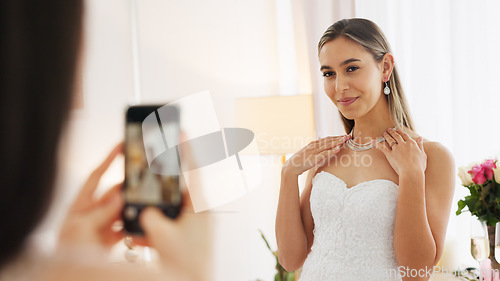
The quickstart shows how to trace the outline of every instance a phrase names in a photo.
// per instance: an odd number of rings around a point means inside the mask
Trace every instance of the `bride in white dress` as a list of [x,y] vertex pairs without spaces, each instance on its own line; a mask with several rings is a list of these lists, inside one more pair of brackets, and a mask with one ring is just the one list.
[[[289,272],[302,268],[300,281],[337,280],[428,280],[442,253],[454,188],[455,171],[453,157],[445,147],[438,143],[425,140],[416,134],[389,45],[381,31],[373,22],[363,19],[350,19],[337,22],[327,29],[319,43],[318,50],[325,92],[339,110],[347,134],[343,136],[326,137],[312,142],[288,159],[283,168],[276,224],[276,232],[280,262]],[[298,176],[309,170],[304,191],[299,195]]]

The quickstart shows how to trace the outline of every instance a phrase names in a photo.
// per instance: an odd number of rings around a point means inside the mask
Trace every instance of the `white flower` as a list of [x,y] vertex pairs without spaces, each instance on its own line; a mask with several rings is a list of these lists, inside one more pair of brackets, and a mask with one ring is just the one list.
[[[473,183],[471,174],[468,173],[472,168],[473,165],[468,165],[470,166],[465,166],[459,167],[458,171],[458,175],[462,182],[462,185],[465,186],[471,185]],[[500,172],[498,172],[498,173],[500,177]],[[495,172],[495,178],[497,177]],[[500,178],[499,179],[500,181]]]
[[495,168],[493,169],[495,181],[500,184],[500,165],[498,164],[500,164],[498,161],[497,163],[497,168]]

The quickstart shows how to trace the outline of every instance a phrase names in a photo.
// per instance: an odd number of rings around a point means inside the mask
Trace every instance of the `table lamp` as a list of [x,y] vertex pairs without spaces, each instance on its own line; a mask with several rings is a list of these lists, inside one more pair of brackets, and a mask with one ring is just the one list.
[[294,153],[301,149],[314,139],[314,132],[312,95],[295,95],[293,96],[272,96],[253,98],[242,98],[236,99],[235,105],[236,127],[246,128],[254,132],[257,145],[258,151],[249,151],[249,153],[256,154],[268,154],[281,155],[284,163],[285,154]]

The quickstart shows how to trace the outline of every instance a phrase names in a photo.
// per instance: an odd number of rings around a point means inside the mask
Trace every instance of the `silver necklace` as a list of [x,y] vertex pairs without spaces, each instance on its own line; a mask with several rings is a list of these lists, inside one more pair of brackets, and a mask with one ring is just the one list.
[[[346,144],[351,150],[356,151],[364,151],[372,148],[375,146],[370,142],[369,142],[362,144],[357,143],[353,141],[352,133],[353,131],[350,132],[351,137],[350,139],[346,141]],[[380,137],[376,139],[376,142],[379,143],[385,141],[385,139],[384,137]]]

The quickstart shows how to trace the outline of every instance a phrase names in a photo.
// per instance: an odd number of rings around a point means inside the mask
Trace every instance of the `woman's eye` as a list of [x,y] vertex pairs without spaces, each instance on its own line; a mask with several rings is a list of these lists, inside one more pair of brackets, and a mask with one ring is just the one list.
[[360,68],[356,67],[357,66],[351,66],[349,67],[348,67],[346,71],[348,72],[352,72]]
[[325,77],[329,77],[335,75],[335,73],[333,72],[324,72],[323,75]]

